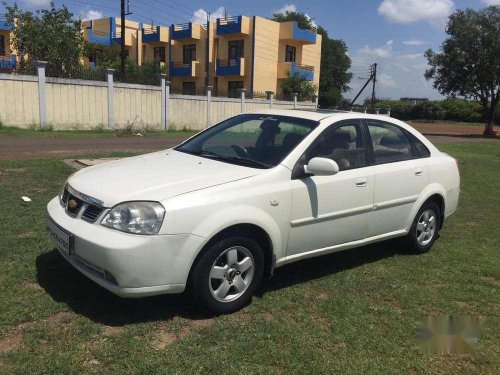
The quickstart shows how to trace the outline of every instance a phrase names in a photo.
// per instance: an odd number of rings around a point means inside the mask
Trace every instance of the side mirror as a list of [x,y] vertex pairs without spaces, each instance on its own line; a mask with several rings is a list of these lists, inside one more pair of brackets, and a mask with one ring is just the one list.
[[337,163],[333,160],[326,158],[319,157],[315,157],[310,160],[308,165],[305,165],[304,168],[305,173],[307,173],[319,176],[323,176],[334,175],[339,172],[339,167]]

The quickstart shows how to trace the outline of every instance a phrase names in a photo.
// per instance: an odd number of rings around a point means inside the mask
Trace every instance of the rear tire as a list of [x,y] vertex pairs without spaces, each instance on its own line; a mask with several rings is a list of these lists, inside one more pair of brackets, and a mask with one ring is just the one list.
[[194,304],[201,308],[216,314],[226,314],[239,310],[250,302],[262,279],[264,268],[264,257],[260,245],[253,239],[241,236],[231,236],[216,242],[205,251],[192,270],[189,281],[188,291]]
[[406,238],[408,246],[413,253],[422,254],[428,252],[438,238],[439,236],[439,230],[441,227],[441,214],[439,206],[431,201],[425,203],[418,212],[413,222],[409,233]]

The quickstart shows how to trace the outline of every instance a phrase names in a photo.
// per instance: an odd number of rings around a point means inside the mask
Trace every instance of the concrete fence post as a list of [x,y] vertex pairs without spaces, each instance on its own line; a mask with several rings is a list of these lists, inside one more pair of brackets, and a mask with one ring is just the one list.
[[165,81],[165,102],[164,100],[165,106],[165,130],[169,130],[170,118],[170,88],[171,82],[169,81]]
[[375,110],[377,115],[380,114],[380,108],[376,108]]
[[212,86],[207,86],[206,91],[207,89],[206,97],[207,95],[207,124],[206,126],[207,128],[211,126],[211,105],[212,101],[211,98],[212,90]]
[[266,91],[267,97],[269,101],[269,108],[273,108],[273,102],[274,96],[274,92],[270,91]]
[[44,127],[47,123],[47,115],[46,92],[46,71],[47,61],[36,61],[35,66],[37,71],[38,81],[39,106],[39,119],[40,127]]
[[318,95],[313,95],[312,99],[313,99],[312,101],[314,102],[316,110],[318,107],[318,102],[319,98]]
[[108,88],[108,126],[111,130],[115,128],[114,117],[114,86],[113,79],[114,69],[106,69],[106,73]]
[[239,93],[240,91],[241,105],[241,113],[244,113],[245,109],[245,95],[246,89],[244,88],[238,89]]
[[365,115],[367,112],[367,108],[365,106],[364,111]]
[[161,73],[160,75],[161,83],[161,119],[160,123],[162,128],[167,131],[166,114],[166,74]]
[[297,107],[297,103],[298,93],[293,93],[293,104],[295,110]]
[[391,108],[387,108],[387,113],[386,114],[389,118],[391,115]]

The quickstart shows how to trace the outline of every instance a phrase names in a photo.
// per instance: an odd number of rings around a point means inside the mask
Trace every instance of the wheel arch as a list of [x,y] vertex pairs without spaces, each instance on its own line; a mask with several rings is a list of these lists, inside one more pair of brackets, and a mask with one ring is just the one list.
[[225,238],[236,235],[248,237],[257,241],[262,249],[263,251],[265,266],[264,273],[265,277],[271,275],[275,261],[274,249],[271,237],[267,231],[258,225],[250,223],[240,223],[231,225],[221,230],[209,238],[207,242],[204,244],[192,263],[189,273],[188,280],[191,275],[192,270],[201,258],[210,247],[217,242]]

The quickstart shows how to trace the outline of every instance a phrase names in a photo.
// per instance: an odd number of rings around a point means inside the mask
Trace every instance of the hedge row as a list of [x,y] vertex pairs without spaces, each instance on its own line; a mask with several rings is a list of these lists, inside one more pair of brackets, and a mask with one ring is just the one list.
[[[416,104],[408,102],[398,101],[394,100],[377,102],[376,106],[383,109],[391,108],[391,116],[403,120],[414,120],[418,119],[429,120],[445,120],[465,122],[473,122],[478,123],[485,122],[482,106],[477,102],[458,99],[448,99],[444,100],[427,101]],[[495,122],[500,125],[500,104],[496,109]]]

